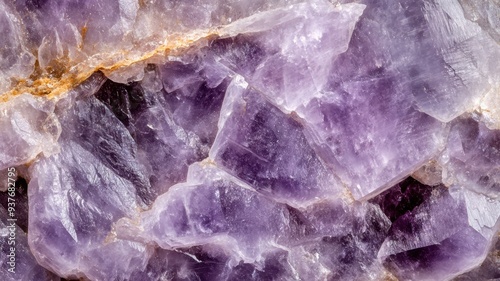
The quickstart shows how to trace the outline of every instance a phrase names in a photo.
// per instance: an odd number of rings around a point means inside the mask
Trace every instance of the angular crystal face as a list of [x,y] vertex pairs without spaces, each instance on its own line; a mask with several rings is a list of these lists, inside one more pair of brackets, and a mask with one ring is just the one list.
[[302,125],[291,116],[286,115],[268,101],[258,92],[248,86],[242,77],[236,77],[229,86],[226,92],[227,97],[222,107],[218,134],[210,153],[211,157],[218,166],[247,183],[253,188],[278,200],[287,201],[291,204],[300,204],[321,197],[325,198],[338,196],[340,184],[334,178],[308,143],[304,135]]
[[[27,230],[19,228],[19,222],[8,220],[13,218],[9,216],[8,208],[1,207],[0,210],[0,216],[1,220],[0,225],[2,232],[2,239],[0,243],[0,247],[2,251],[0,258],[2,265],[5,269],[2,274],[6,281],[25,280],[53,280],[58,276],[56,276],[38,264],[36,260],[31,253],[25,231]],[[16,270],[7,271],[15,266]],[[15,240],[15,244],[11,242]]]
[[[449,279],[458,273],[467,269],[487,252],[492,235],[489,228],[494,225],[486,226],[480,215],[476,216],[482,210],[475,210],[471,208],[490,209],[498,208],[499,204],[491,202],[485,204],[480,207],[476,206],[484,196],[475,194],[454,186],[447,188],[441,185],[433,187],[423,185],[417,182],[400,184],[373,199],[382,205],[386,214],[391,214],[392,224],[387,236],[378,253],[378,257],[382,260],[385,266],[395,272],[395,275],[405,280],[425,280],[434,278],[441,280]],[[498,211],[494,211],[484,217],[488,221],[487,216],[493,216],[494,220],[498,220]],[[477,200],[475,206],[468,205],[469,200]],[[415,200],[409,201],[410,195],[417,193]],[[481,224],[480,228],[475,226],[476,223]]]
[[498,197],[500,190],[500,131],[488,129],[485,125],[477,121],[470,117],[464,117],[456,120],[452,123],[447,147],[440,160],[446,168],[449,176],[446,180],[467,184],[468,188],[477,192],[486,194],[492,197]]
[[0,18],[3,42],[0,51],[0,249],[0,280],[188,280],[192,281],[247,280],[497,280],[500,276],[498,259],[500,220],[500,60],[500,3],[496,0],[398,0],[144,1],[130,0],[52,1],[0,1]]

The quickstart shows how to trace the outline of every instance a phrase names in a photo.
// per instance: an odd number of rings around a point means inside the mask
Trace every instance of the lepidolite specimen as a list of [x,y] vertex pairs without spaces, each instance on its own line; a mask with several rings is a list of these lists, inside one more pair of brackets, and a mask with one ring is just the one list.
[[16,1],[0,0],[1,45],[0,50],[0,180],[1,281],[70,279],[107,281],[214,280],[304,280],[497,280],[500,276],[500,63],[500,3],[496,0],[282,0],[156,1],[152,0]]

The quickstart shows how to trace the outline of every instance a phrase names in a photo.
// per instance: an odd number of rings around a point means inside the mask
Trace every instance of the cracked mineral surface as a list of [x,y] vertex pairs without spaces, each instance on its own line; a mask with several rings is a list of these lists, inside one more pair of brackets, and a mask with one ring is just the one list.
[[500,13],[500,1],[496,0],[148,0],[0,0],[0,237],[0,280],[10,281],[166,281],[282,281],[363,280],[465,281],[500,280]]

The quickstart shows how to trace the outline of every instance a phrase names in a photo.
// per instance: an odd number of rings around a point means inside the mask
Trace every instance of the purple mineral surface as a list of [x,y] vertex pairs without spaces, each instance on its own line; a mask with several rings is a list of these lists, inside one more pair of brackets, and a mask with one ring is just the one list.
[[0,281],[313,281],[334,280],[467,281],[500,280],[500,0],[201,0],[179,1],[135,0],[0,0],[0,129]]

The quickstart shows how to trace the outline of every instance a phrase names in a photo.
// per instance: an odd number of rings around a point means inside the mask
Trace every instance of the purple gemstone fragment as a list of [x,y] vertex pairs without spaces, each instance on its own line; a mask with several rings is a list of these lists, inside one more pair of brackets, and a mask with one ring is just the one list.
[[208,267],[210,266],[209,261],[197,258],[190,255],[174,251],[170,251],[161,249],[157,249],[151,257],[150,260],[145,269],[138,269],[130,274],[130,280],[144,280],[157,281],[166,280],[198,281],[205,276],[202,275],[209,271]]
[[191,177],[188,177],[188,182],[179,184],[173,187],[165,194],[158,198],[150,211],[145,212],[141,215],[142,231],[146,241],[151,240],[166,249],[183,245],[200,245],[212,243],[221,247],[234,247],[226,249],[245,259],[255,259],[269,245],[278,238],[279,229],[284,230],[288,228],[286,213],[287,209],[281,204],[276,203],[252,190],[217,168],[201,165],[190,167]]
[[[373,270],[382,268],[376,259],[378,250],[388,231],[390,222],[378,206],[368,203],[351,206],[339,201],[317,203],[305,209],[297,209],[274,201],[255,191],[242,181],[230,175],[209,163],[191,165],[187,182],[173,186],[167,193],[159,197],[153,205],[151,210],[142,213],[140,221],[122,220],[117,223],[117,232],[123,233],[123,239],[138,236],[143,243],[157,243],[161,248],[182,250],[185,245],[210,247],[215,253],[228,255],[227,263],[232,265],[230,276],[269,276],[264,268],[276,263],[269,251],[279,251],[285,248],[287,253],[280,254],[282,261],[273,267],[293,280],[298,276],[298,280],[310,278],[314,271],[310,271],[309,267],[317,268],[322,276],[335,279],[344,278],[357,278]],[[311,256],[311,260],[301,260],[304,255]],[[259,280],[254,277],[248,280]]]
[[447,167],[447,177],[445,181],[459,182],[469,189],[486,194],[499,200],[500,188],[500,130],[489,130],[485,125],[471,118],[462,118],[452,123],[447,148],[441,160],[443,166]]
[[[312,1],[314,2],[294,5],[286,9],[280,9],[265,13],[248,21],[234,23],[231,27],[245,30],[247,34],[239,36],[232,40],[227,39],[217,43],[214,47],[215,53],[222,58],[220,62],[242,76],[254,87],[266,95],[274,103],[289,112],[306,103],[313,97],[319,94],[328,82],[328,75],[334,62],[338,55],[346,51],[355,25],[362,14],[365,7],[359,4],[352,3],[336,7],[325,1]],[[272,20],[277,21],[273,27],[266,23]],[[248,62],[241,60],[242,56],[249,57]],[[231,47],[237,42],[237,47]]]
[[37,263],[37,261],[31,252],[25,232],[17,225],[15,221],[9,221],[9,218],[12,219],[6,209],[0,206],[0,229],[1,233],[0,248],[2,255],[0,255],[1,269],[0,276],[6,281],[16,281],[20,280],[33,281],[48,281],[57,280],[57,276],[48,271]]
[[[398,278],[412,280],[444,280],[457,275],[477,265],[485,258],[489,248],[492,235],[499,226],[500,211],[494,211],[489,214],[492,218],[492,222],[486,217],[481,218],[481,213],[487,208],[498,208],[499,203],[493,201],[487,202],[483,195],[475,194],[455,186],[448,188],[441,186],[431,187],[414,182],[397,185],[373,199],[374,202],[378,202],[394,220],[387,236],[379,251],[378,255],[385,267],[392,271]],[[429,189],[418,194],[426,194],[409,204],[406,194],[410,194],[420,189]],[[471,202],[479,202],[485,200],[480,209],[474,210]]]
[[[440,149],[444,131],[444,127],[442,123],[413,108],[405,97],[398,98],[390,94],[395,90],[396,84],[390,77],[386,78],[382,77],[374,80],[347,82],[330,94],[328,98],[331,102],[314,99],[301,111],[306,121],[307,135],[323,159],[331,166],[334,173],[346,184],[357,199],[370,197],[397,182],[421,165],[436,156]],[[390,117],[404,114],[401,118]]]
[[379,205],[387,217],[393,222],[403,215],[417,207],[430,197],[433,189],[432,187],[421,184],[414,179],[410,177],[377,196],[370,201],[375,204]]
[[[388,1],[369,2],[353,33],[349,48],[334,61],[329,77],[329,84],[324,88],[322,93],[297,110],[299,115],[304,118],[309,138],[317,147],[323,159],[335,167],[333,171],[349,186],[355,198],[371,197],[378,192],[395,184],[438,153],[444,140],[444,128],[443,124],[422,111],[415,103],[415,99],[412,95],[423,91],[414,89],[413,83],[418,83],[410,70],[437,63],[434,54],[418,36],[422,36],[420,29],[427,24],[418,3],[399,3]],[[411,58],[401,50],[413,48],[418,57]],[[374,41],[381,44],[380,48],[373,48]],[[445,85],[436,81],[432,85]]]
[[[0,203],[6,211],[9,207],[9,202],[13,202],[12,199],[16,200],[15,201],[15,222],[17,226],[21,228],[26,233],[28,229],[28,217],[29,207],[28,203],[27,180],[17,174],[17,178],[11,178],[16,180],[13,182],[9,182],[14,185],[12,186],[14,189],[13,197],[11,192],[0,192]],[[5,180],[7,185],[9,185],[8,176]],[[19,167],[15,170],[18,171]]]
[[61,116],[61,123],[62,130],[60,142],[64,141],[69,145],[73,145],[86,151],[93,155],[105,166],[113,171],[114,173],[132,183],[141,198],[147,203],[152,200],[150,184],[144,174],[144,167],[139,163],[137,155],[137,146],[134,142],[132,137],[126,127],[122,125],[118,118],[102,103],[94,97],[88,98],[76,101],[73,107]]
[[[75,278],[108,279],[121,278],[129,273],[125,270],[130,266],[140,266],[149,253],[145,245],[133,242],[109,239],[113,222],[125,216],[134,216],[144,204],[148,189],[148,182],[144,180],[142,172],[134,157],[136,149],[131,137],[128,132],[107,108],[93,97],[77,101],[74,106],[61,116],[62,130],[59,153],[36,162],[30,168],[31,179],[28,191],[29,199],[29,233],[30,246],[39,263],[61,276]],[[108,254],[121,256],[121,258],[109,259]]]
[[220,109],[227,85],[224,81],[224,76],[215,84],[209,84],[208,79],[204,74],[205,70],[200,64],[190,63],[169,63],[158,69],[152,66],[147,69],[146,73],[151,77],[142,83],[133,83],[125,85],[113,82],[109,80],[96,92],[96,97],[105,104],[129,131],[137,148],[137,160],[145,167],[153,198],[167,191],[169,187],[178,182],[185,180],[188,166],[196,161],[200,161],[208,156],[208,151],[215,138]]
[[241,77],[236,77],[229,86],[221,112],[221,118],[219,122],[219,133],[210,153],[212,159],[225,170],[249,184],[258,191],[269,195],[277,199],[297,204],[320,197],[331,197],[340,191],[340,184],[329,172],[309,145],[303,133],[303,126],[291,116],[288,116],[266,100],[264,96],[256,90],[247,86]]
[[500,261],[498,257],[498,254],[500,250],[500,240],[497,240],[496,244],[492,247],[486,259],[482,263],[480,267],[456,277],[454,280],[459,281],[488,280],[494,280],[500,278]]
[[[303,212],[304,220],[307,227],[304,235],[297,238],[296,246],[292,248],[292,265],[299,270],[302,279],[311,279],[318,280],[324,278],[330,280],[354,280],[378,271],[383,267],[376,259],[377,253],[390,227],[390,222],[377,205],[368,204],[357,204],[350,206],[342,202],[323,202],[311,206]],[[299,257],[304,255],[311,257],[305,261]]]

